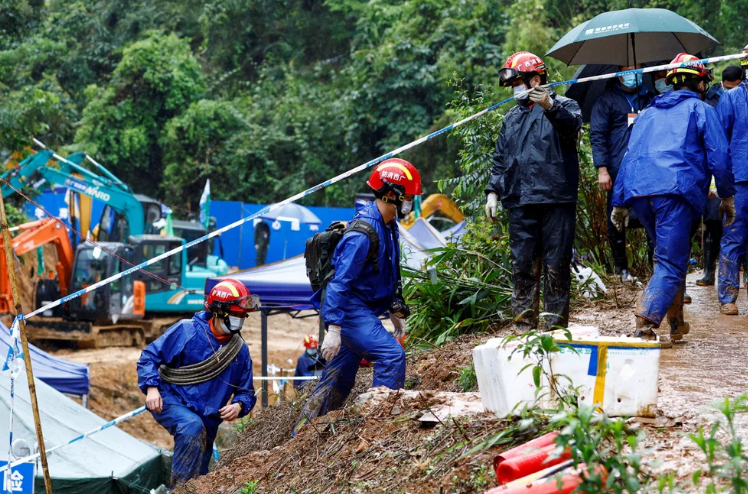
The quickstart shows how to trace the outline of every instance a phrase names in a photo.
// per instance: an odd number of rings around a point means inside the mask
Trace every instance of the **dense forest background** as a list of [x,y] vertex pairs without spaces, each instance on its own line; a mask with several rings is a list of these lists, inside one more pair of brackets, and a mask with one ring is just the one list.
[[[0,151],[11,152],[29,148],[32,135],[64,153],[85,150],[138,191],[182,209],[195,210],[205,179],[211,178],[213,199],[271,202],[280,200],[452,121],[450,106],[457,84],[464,89],[495,85],[498,69],[509,54],[522,49],[542,55],[571,27],[604,11],[629,7],[629,2],[590,0],[205,0],[85,0],[0,0]],[[667,7],[696,22],[724,44],[713,53],[731,53],[747,44],[748,2],[719,0],[652,1],[634,1],[633,7]],[[414,149],[404,156],[422,169],[426,193],[437,190],[434,181],[458,175],[458,138],[443,137]],[[362,190],[363,180],[350,179],[309,197],[308,205],[349,205],[354,192]],[[554,79],[571,75],[574,70],[548,58]]]

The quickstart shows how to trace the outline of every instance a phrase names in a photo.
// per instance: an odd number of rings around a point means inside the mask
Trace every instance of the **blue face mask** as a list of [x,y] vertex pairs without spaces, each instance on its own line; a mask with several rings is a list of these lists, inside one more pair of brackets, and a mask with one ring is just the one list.
[[633,89],[642,84],[642,74],[625,74],[621,76],[620,75],[619,79],[624,86],[630,89]]
[[658,93],[662,94],[663,93],[671,91],[674,87],[672,85],[668,85],[665,78],[661,79],[659,79],[655,81],[655,87]]
[[312,358],[316,358],[318,354],[318,350],[316,349],[307,349],[306,352],[307,355]]

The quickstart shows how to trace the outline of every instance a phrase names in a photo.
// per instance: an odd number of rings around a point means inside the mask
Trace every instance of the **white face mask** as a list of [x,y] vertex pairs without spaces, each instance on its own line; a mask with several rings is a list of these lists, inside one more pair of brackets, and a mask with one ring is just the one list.
[[526,95],[520,98],[519,95],[527,90],[526,86],[523,84],[516,86],[513,87],[513,93],[515,98],[518,99],[525,99],[529,96]]
[[411,201],[403,201],[403,202],[400,208],[402,215],[406,215],[412,211],[413,202]]
[[221,319],[219,325],[221,332],[227,335],[239,333],[242,329],[246,318],[232,316],[228,316],[228,327],[225,320]]

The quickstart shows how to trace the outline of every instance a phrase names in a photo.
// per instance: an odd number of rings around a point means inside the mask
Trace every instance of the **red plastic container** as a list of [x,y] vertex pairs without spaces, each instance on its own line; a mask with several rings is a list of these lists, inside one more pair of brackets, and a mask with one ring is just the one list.
[[[511,488],[506,488],[502,486],[497,487],[485,492],[484,494],[571,494],[582,481],[581,472],[587,467],[583,464],[580,464],[578,469],[562,477],[560,489],[555,478],[544,479],[528,485]],[[603,474],[604,479],[606,475],[604,467],[598,467],[597,472]]]
[[[555,447],[554,441],[558,434],[557,432],[551,432],[505,452],[494,458],[494,469],[496,473],[499,484],[504,484],[531,474],[541,470],[555,465],[569,458],[561,458],[555,461],[544,463]],[[549,447],[551,448],[548,452],[542,452]]]

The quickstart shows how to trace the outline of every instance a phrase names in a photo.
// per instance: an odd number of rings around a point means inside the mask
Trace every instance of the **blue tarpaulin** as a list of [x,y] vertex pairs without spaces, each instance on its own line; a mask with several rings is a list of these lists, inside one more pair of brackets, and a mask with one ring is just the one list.
[[304,256],[300,255],[290,259],[214,278],[209,278],[206,282],[206,294],[221,280],[227,278],[236,279],[245,285],[253,295],[258,295],[263,305],[269,305],[291,306],[300,305],[309,306],[309,300],[313,293],[306,273]]
[[[50,355],[30,343],[29,348],[31,355],[32,366],[35,378],[39,379],[60,392],[76,395],[88,394],[90,386],[88,365],[75,363]],[[4,360],[10,346],[10,329],[0,322],[0,355]]]

